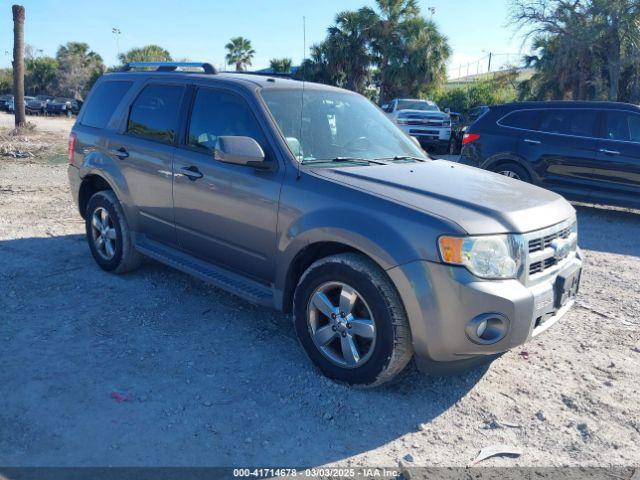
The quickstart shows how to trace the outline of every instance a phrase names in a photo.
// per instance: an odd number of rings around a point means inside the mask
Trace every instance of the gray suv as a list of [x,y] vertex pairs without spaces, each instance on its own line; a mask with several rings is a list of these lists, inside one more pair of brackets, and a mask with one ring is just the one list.
[[293,328],[311,360],[330,378],[356,385],[378,386],[401,372],[413,356],[424,371],[461,368],[525,343],[563,317],[575,300],[582,266],[574,208],[559,195],[500,175],[446,161],[433,161],[378,108],[359,94],[327,86],[251,74],[218,73],[208,64],[129,64],[123,71],[104,75],[95,85],[79,115],[69,140],[69,178],[73,195],[86,222],[88,244],[95,260],[103,270],[120,273],[135,269],[146,255],[256,303],[293,313]]

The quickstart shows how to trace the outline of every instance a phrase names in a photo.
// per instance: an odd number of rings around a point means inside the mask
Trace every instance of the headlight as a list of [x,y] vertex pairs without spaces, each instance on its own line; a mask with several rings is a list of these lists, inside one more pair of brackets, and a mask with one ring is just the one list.
[[449,264],[464,266],[477,277],[489,279],[503,279],[514,278],[518,275],[524,254],[524,243],[519,235],[496,235],[494,236],[462,237],[452,237],[444,236],[439,238],[439,248],[442,260]]

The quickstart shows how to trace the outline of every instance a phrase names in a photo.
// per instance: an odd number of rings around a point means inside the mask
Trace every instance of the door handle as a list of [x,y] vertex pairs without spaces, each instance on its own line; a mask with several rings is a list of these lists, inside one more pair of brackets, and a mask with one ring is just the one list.
[[120,147],[119,149],[112,149],[111,148],[110,153],[115,156],[122,160],[129,157],[129,153],[127,151],[124,147]]
[[528,139],[525,138],[523,141],[528,144],[534,145],[538,145],[541,144],[541,141],[536,140]]
[[608,155],[615,156],[620,155],[620,152],[618,151],[610,150],[602,148],[602,149],[599,150],[600,152],[605,154]]
[[196,166],[191,166],[187,167],[184,167],[180,169],[181,174],[185,176],[191,180],[192,181],[194,181],[203,177],[203,175],[198,169]]

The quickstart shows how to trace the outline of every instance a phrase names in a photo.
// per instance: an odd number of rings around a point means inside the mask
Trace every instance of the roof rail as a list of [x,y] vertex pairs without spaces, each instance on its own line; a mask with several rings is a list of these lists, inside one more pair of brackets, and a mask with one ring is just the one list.
[[140,69],[152,69],[159,72],[161,71],[172,72],[177,71],[181,68],[201,68],[205,74],[216,74],[217,72],[215,68],[210,63],[200,62],[130,62],[132,63],[127,63],[122,67],[121,71],[130,71]]
[[267,77],[282,78],[287,78],[294,79],[294,73],[271,72],[255,71],[231,71],[233,70],[227,71],[226,70],[219,73],[232,74],[241,74],[263,76]]

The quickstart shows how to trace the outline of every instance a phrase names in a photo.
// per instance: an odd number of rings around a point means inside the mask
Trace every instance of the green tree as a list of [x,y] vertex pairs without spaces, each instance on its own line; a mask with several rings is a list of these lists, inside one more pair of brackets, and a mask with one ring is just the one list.
[[119,59],[122,64],[137,62],[169,62],[173,60],[170,54],[166,49],[154,44],[150,44],[143,47],[133,48],[126,52],[119,55]]
[[270,68],[276,73],[290,73],[292,66],[292,58],[274,58],[270,60]]
[[235,66],[236,71],[244,71],[246,67],[252,65],[252,60],[255,54],[255,51],[252,47],[250,40],[242,37],[234,37],[225,45],[225,49],[229,52],[226,55],[226,62]]
[[297,76],[305,75],[308,79],[337,85],[370,95],[372,83],[376,83],[379,88],[381,100],[385,101],[395,96],[417,96],[427,89],[434,89],[446,79],[445,65],[451,51],[446,38],[439,31],[434,23],[423,18],[415,0],[376,0],[377,10],[366,7],[353,11],[340,12],[336,17],[334,25],[329,28],[326,39],[311,49],[311,58],[305,61]]
[[56,54],[56,60],[59,66],[57,78],[57,90],[60,95],[75,98],[81,100],[85,97],[97,77],[103,73],[105,69],[103,61],[100,55],[90,49],[88,44],[81,42],[68,42],[67,44],[60,46]]
[[12,80],[13,76],[12,69],[8,68],[0,69],[0,94],[6,94],[12,92]]
[[640,66],[640,2],[632,0],[512,0],[512,21],[525,31],[525,36],[533,39],[534,54],[524,59],[526,63],[536,68],[536,73],[532,79],[522,85],[522,97],[538,98],[581,99],[599,99],[640,101],[640,87],[638,77]]
[[497,73],[493,78],[488,78],[477,81],[465,86],[453,88],[440,89],[432,94],[432,98],[436,101],[440,108],[450,108],[451,111],[464,114],[474,107],[485,105],[501,104],[515,101],[518,95],[517,84],[517,79],[518,73],[514,70]]
[[57,59],[50,57],[36,57],[26,60],[25,91],[32,95],[35,95],[54,92],[57,90],[58,72],[59,65]]

